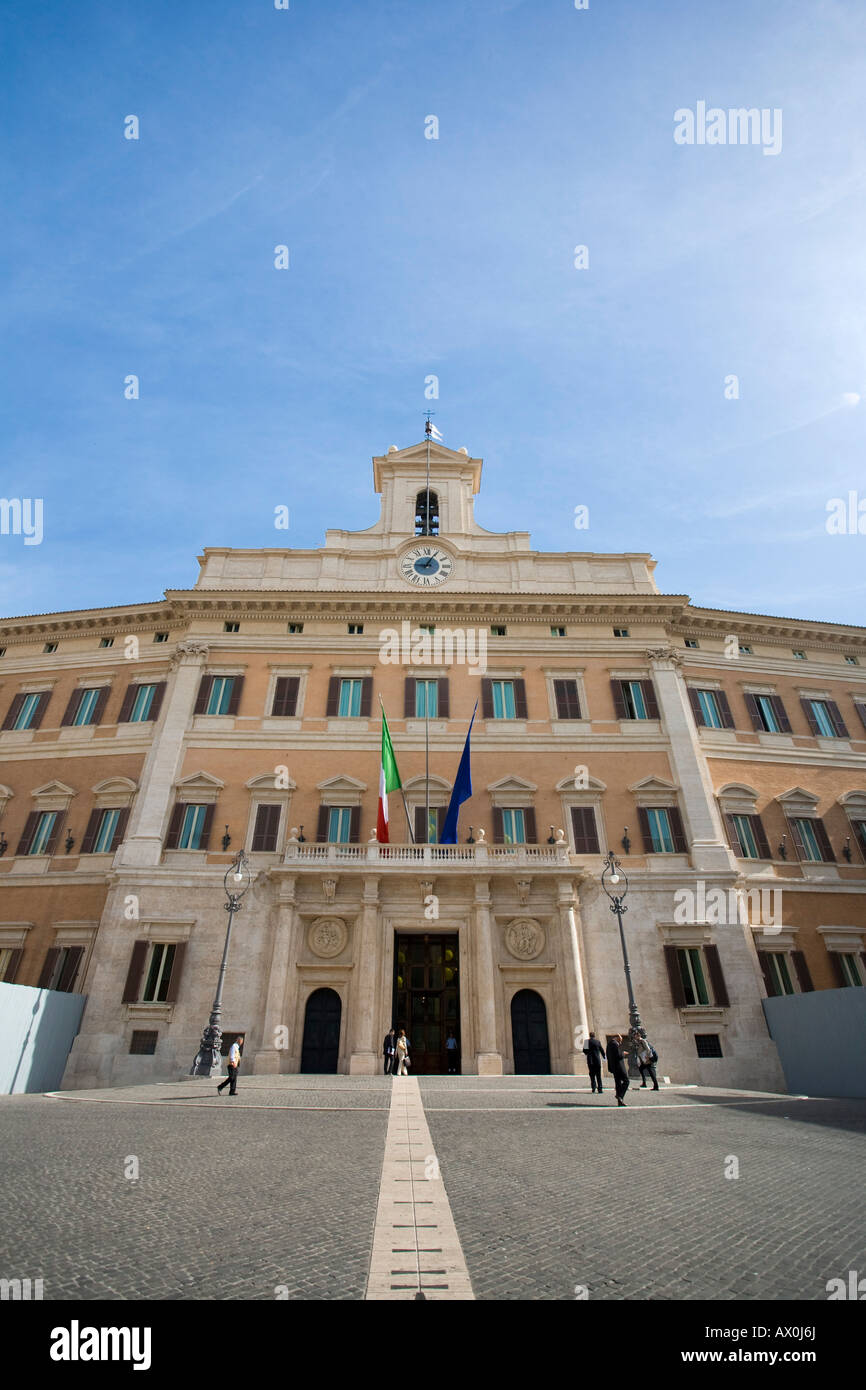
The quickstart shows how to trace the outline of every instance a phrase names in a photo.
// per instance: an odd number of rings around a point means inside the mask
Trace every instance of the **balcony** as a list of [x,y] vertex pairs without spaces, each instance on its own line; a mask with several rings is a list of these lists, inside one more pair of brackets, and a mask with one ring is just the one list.
[[421,871],[431,869],[476,870],[517,869],[538,870],[569,867],[572,859],[567,844],[547,845],[516,844],[510,845],[489,845],[485,843],[448,845],[430,844],[389,844],[303,843],[289,841],[282,865],[294,870],[357,869],[367,870],[374,865],[378,871],[415,869]]

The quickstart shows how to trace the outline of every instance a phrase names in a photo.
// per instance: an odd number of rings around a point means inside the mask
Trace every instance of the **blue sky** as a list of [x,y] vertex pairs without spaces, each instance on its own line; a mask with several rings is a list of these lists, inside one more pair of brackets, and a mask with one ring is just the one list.
[[[3,182],[3,496],[44,498],[43,543],[0,535],[0,607],[6,615],[143,601],[194,583],[202,546],[319,546],[327,526],[365,528],[377,518],[369,457],[420,438],[428,404],[448,444],[486,459],[476,519],[491,530],[528,529],[540,550],[651,551],[660,588],[706,605],[862,624],[866,589],[866,535],[828,535],[827,500],[855,491],[865,500],[866,85],[862,80],[866,9],[861,0],[594,1],[582,12],[569,0],[293,0],[287,12],[267,0],[44,0],[5,0],[0,19],[0,176]],[[782,109],[782,147],[676,145],[673,112],[697,105]],[[290,531],[273,530],[274,507],[290,507]],[[576,505],[589,505],[590,530],[573,529]],[[290,270],[274,269],[275,245],[289,245]],[[123,139],[126,115],[140,117],[140,140]],[[127,374],[140,377],[140,400],[123,398]],[[574,246],[589,246],[589,269],[574,268]],[[427,375],[439,376],[439,400],[424,398]],[[724,399],[727,375],[739,377],[739,400]],[[426,116],[438,116],[439,140],[424,139]]]

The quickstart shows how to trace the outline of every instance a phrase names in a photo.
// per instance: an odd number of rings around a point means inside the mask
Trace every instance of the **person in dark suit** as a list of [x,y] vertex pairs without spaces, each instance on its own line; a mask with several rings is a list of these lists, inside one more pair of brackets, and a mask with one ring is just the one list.
[[394,1029],[391,1029],[385,1037],[383,1045],[384,1067],[384,1075],[391,1073],[394,1063],[396,1036]]
[[629,1087],[629,1082],[626,1059],[627,1055],[622,1050],[622,1035],[612,1035],[607,1048],[607,1061],[609,1071],[613,1078],[618,1106],[625,1106],[624,1096]]
[[649,1041],[645,1040],[643,1049],[638,1055],[638,1067],[642,1078],[641,1087],[646,1089],[647,1083],[647,1074],[653,1082],[652,1089],[658,1091],[659,1089],[655,1067],[658,1060],[658,1054]]
[[590,1032],[588,1040],[583,1049],[586,1056],[591,1085],[592,1093],[603,1093],[601,1061],[607,1057],[604,1049],[594,1032]]

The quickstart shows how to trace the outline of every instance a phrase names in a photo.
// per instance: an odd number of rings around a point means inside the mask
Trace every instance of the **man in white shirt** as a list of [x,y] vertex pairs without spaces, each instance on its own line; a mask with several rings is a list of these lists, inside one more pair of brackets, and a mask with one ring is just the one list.
[[230,1047],[227,1059],[227,1067],[228,1077],[216,1088],[220,1094],[226,1085],[230,1086],[229,1095],[236,1096],[237,1076],[241,1055],[240,1049],[245,1039],[240,1034]]

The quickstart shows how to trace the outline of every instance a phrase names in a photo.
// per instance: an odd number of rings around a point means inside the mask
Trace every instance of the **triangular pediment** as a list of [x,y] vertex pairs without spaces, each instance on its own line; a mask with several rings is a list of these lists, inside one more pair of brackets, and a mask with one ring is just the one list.
[[538,789],[536,784],[514,775],[510,775],[498,781],[487,786],[487,791],[492,794],[513,793],[535,793]]
[[776,800],[784,805],[787,803],[795,803],[799,804],[808,803],[814,806],[818,805],[820,797],[799,786],[796,786],[777,796]]
[[342,792],[363,792],[367,790],[367,784],[347,775],[340,775],[325,780],[317,784],[317,790],[321,792],[333,793]]
[[76,795],[76,792],[70,787],[58,780],[53,780],[33,790],[31,794],[34,798],[39,798],[53,796],[70,797]]
[[678,790],[677,785],[663,778],[653,775],[645,778],[629,787],[629,791],[643,795],[649,793],[672,793]]
[[186,791],[199,789],[204,790],[219,790],[225,787],[225,782],[202,769],[179,780],[176,785],[180,789]]

